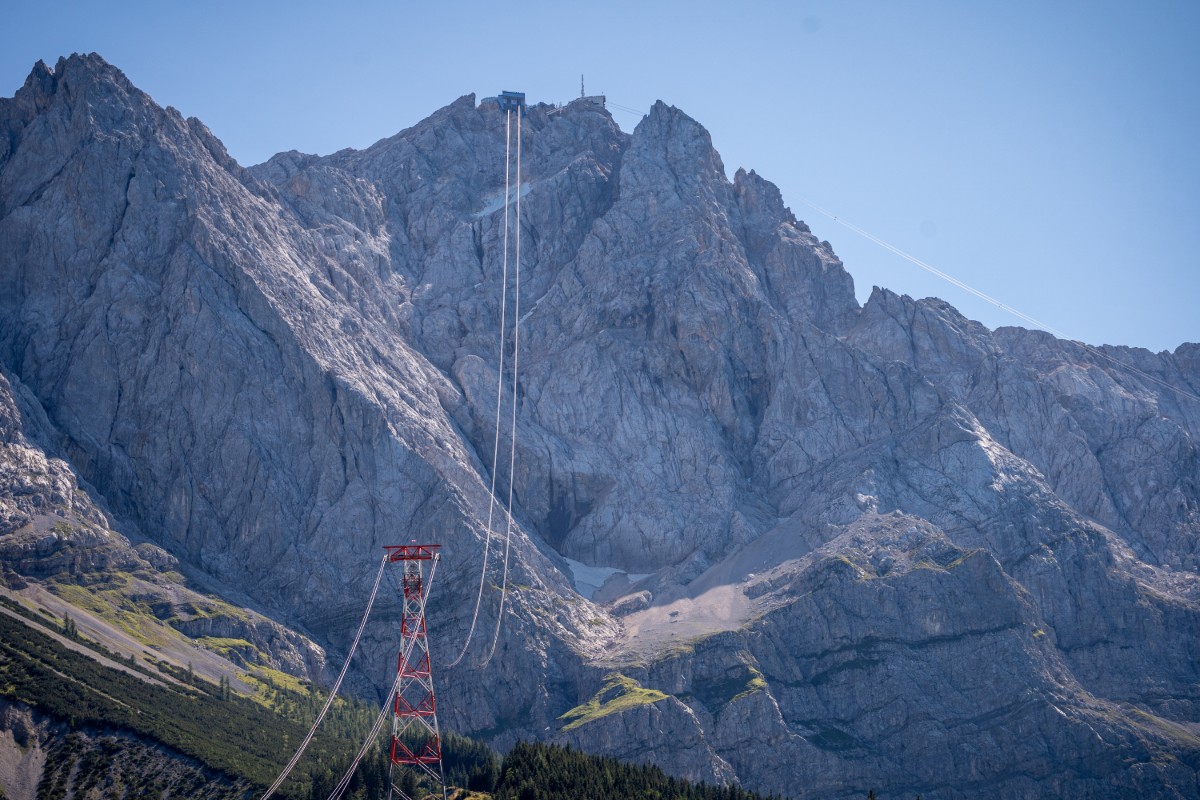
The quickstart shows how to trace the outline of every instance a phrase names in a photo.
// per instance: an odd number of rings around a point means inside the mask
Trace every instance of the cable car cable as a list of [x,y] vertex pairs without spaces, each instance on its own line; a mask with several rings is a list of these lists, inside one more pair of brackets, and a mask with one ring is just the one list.
[[[447,667],[457,666],[465,656],[473,638],[481,605],[492,538],[497,481],[505,346],[504,341],[506,322],[507,277],[510,191],[510,177],[509,173],[511,138],[511,108],[506,113],[505,182],[500,324],[499,329],[499,363],[497,375],[497,383],[493,454],[489,495],[489,506],[486,539],[478,591],[469,631],[460,653]],[[518,204],[519,200],[519,184],[518,180]]]
[[498,640],[506,600],[511,536],[513,521],[512,509],[515,479],[515,455],[517,431],[518,379],[519,365],[520,291],[521,219],[521,170],[522,130],[521,115],[518,111],[517,122],[517,178],[514,303],[514,350],[512,370],[510,455],[508,496],[506,510],[507,516],[500,602],[491,647],[481,666],[486,667],[494,655]]
[[803,198],[798,198],[801,202],[837,223],[898,256],[973,295],[1065,341],[1075,343],[1091,354],[1129,372],[1137,375],[1183,397],[1200,402],[1200,395],[1181,388],[1167,382],[1111,355],[1092,345],[1073,339],[1063,332],[987,294],[952,276],[821,207]]
[[314,736],[316,731],[331,707],[346,676],[350,662],[359,644],[379,589],[388,560],[386,553],[382,560],[362,618],[341,670],[331,689],[326,701],[307,734],[293,756],[284,769],[264,794],[260,800],[268,800],[279,788],[299,761]]

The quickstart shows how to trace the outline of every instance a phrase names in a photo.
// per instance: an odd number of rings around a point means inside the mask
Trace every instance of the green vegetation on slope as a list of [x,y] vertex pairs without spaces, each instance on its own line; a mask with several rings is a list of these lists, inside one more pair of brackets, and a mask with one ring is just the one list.
[[[272,781],[304,734],[320,701],[319,694],[293,692],[265,670],[260,676],[270,687],[270,708],[188,675],[185,670],[172,671],[175,677],[190,682],[189,687],[157,687],[132,674],[112,669],[66,647],[19,620],[0,613],[0,697],[25,703],[67,724],[72,733],[50,747],[61,752],[48,767],[44,796],[51,797],[65,789],[68,772],[73,787],[90,786],[103,793],[118,785],[148,787],[147,781],[162,773],[162,761],[148,762],[147,743],[158,743],[228,777],[230,790],[240,792],[247,782],[260,790]],[[442,740],[447,783],[462,790],[450,796],[515,800],[596,800],[619,797],[635,800],[756,800],[759,796],[740,789],[693,784],[667,776],[657,767],[632,765],[549,745],[520,743],[502,760],[486,745],[448,732]],[[320,733],[278,797],[304,800],[327,797],[351,759],[376,712],[359,702],[339,701],[326,724],[336,735]],[[666,697],[616,673],[574,719],[580,722]],[[345,796],[373,797],[386,795],[389,761],[385,747],[377,747],[362,763]],[[122,772],[123,764],[154,764],[145,775]],[[184,772],[173,785],[177,789],[199,774]],[[404,783],[419,797],[423,790],[410,779]],[[212,796],[225,796],[215,784]]]
[[571,730],[611,714],[621,712],[642,705],[651,704],[666,699],[667,695],[657,690],[644,688],[632,679],[618,673],[613,673],[607,677],[601,690],[587,702],[564,713],[559,719],[564,722],[563,730]]
[[43,773],[37,789],[36,800],[67,800],[71,798],[130,800],[142,798],[187,798],[191,800],[249,800],[250,788],[247,781],[231,779],[158,744],[109,730],[78,728],[67,733],[53,736],[43,744]]
[[[269,785],[307,729],[245,698],[221,692],[220,687],[192,678],[193,686],[175,688],[150,684],[134,675],[105,667],[88,656],[69,649],[12,617],[0,614],[0,696],[23,702],[74,727],[116,727],[162,744],[230,776],[244,778],[258,785]],[[305,760],[312,765],[348,763],[355,742],[320,734],[314,741]],[[312,778],[302,772],[285,786],[285,796],[306,797]]]

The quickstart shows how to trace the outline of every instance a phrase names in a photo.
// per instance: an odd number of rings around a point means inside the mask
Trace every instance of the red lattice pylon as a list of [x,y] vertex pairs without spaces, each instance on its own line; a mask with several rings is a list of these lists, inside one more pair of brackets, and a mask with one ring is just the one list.
[[441,788],[442,798],[446,796],[439,727],[436,714],[437,706],[431,667],[425,612],[431,582],[439,557],[439,545],[413,545],[387,546],[389,562],[402,564],[401,591],[403,599],[403,611],[401,619],[401,640],[393,705],[393,721],[390,756],[389,799],[395,796],[408,800],[413,800],[397,783],[403,773],[396,768],[410,769],[431,779]]

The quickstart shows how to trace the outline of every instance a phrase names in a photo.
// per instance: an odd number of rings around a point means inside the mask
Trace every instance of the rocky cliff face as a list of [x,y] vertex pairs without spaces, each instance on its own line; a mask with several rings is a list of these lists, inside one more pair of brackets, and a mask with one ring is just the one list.
[[[317,679],[325,673],[325,654],[313,641],[256,613],[235,607],[189,585],[179,561],[153,542],[136,542],[119,532],[101,497],[57,454],[60,437],[29,390],[0,366],[0,587],[0,596],[11,602],[13,593],[24,597],[26,604],[59,617],[72,616],[78,629],[116,654],[135,660],[149,656],[217,682],[240,668],[256,665]],[[214,639],[242,643],[233,656],[214,647]]]
[[[1022,329],[985,330],[944,303],[876,291],[862,308],[834,251],[792,215],[771,183],[739,169],[732,182],[701,125],[661,102],[627,135],[599,107],[579,101],[562,108],[533,106],[524,122],[520,371],[518,418],[513,587],[496,660],[482,667],[477,642],[466,665],[440,674],[443,724],[505,744],[530,735],[662,763],[675,772],[798,796],[855,797],[870,787],[940,796],[1194,796],[1200,759],[1200,348],[1156,354],[1121,347],[1095,351]],[[431,620],[438,662],[449,660],[466,636],[484,547],[493,437],[503,215],[504,118],[494,104],[465,96],[416,126],[367,149],[319,157],[287,152],[248,170],[236,165],[204,125],[159,107],[95,55],[37,66],[15,98],[0,104],[0,363],[61,438],[63,454],[127,532],[160,545],[211,584],[337,648],[345,645],[366,594],[380,545],[416,538],[445,544]],[[390,595],[369,634],[358,685],[385,685],[397,605]],[[588,598],[576,593],[566,558],[614,576]],[[490,632],[499,597],[487,591],[480,626]]]

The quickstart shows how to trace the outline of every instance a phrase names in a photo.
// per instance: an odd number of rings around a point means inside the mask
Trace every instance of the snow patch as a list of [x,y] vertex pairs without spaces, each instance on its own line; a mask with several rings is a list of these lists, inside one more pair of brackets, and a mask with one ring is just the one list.
[[[501,192],[486,203],[482,210],[476,214],[476,218],[480,218],[491,214],[502,209],[505,205],[505,201],[504,192]],[[519,195],[523,197],[529,194],[533,186],[532,182],[521,184],[519,191]],[[509,205],[515,201],[516,197],[510,193]]]
[[579,594],[590,600],[596,592],[615,577],[622,576],[631,584],[647,578],[651,574],[633,574],[614,567],[596,566],[590,566],[569,558],[564,558],[571,572],[573,585]]

